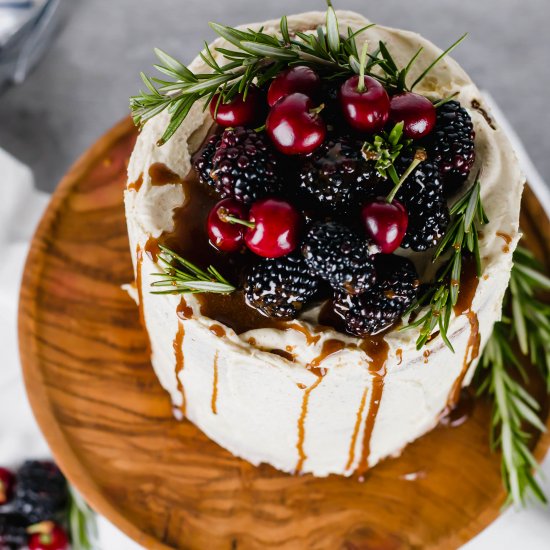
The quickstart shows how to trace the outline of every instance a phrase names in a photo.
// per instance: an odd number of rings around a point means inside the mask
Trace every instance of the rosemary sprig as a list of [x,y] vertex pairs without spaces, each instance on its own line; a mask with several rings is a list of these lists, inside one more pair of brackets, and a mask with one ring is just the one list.
[[69,486],[69,525],[71,536],[71,547],[75,550],[95,550],[99,547],[97,522],[95,513],[88,505],[76,490],[71,486]]
[[448,338],[447,333],[453,308],[457,302],[459,293],[462,267],[462,259],[464,254],[472,254],[476,260],[477,275],[481,276],[481,263],[478,232],[480,227],[489,222],[481,203],[479,173],[474,184],[453,206],[450,210],[452,221],[447,232],[437,247],[433,257],[434,262],[444,255],[450,254],[449,258],[442,267],[435,281],[419,299],[407,310],[406,314],[421,308],[427,307],[426,311],[403,329],[421,327],[416,344],[420,350],[429,340],[434,331],[438,328],[441,336],[446,345],[454,352],[453,346]]
[[215,293],[228,294],[234,291],[235,287],[224,278],[213,266],[209,266],[206,271],[201,269],[195,265],[164,246],[160,246],[162,252],[158,258],[159,262],[165,266],[162,273],[154,273],[153,275],[161,278],[157,281],[153,282],[151,286],[155,288],[161,288],[165,289],[152,291],[153,294],[172,294],[201,293],[210,292]]
[[523,507],[530,495],[545,503],[546,498],[535,476],[538,466],[529,448],[530,435],[525,431],[526,424],[545,432],[545,427],[539,418],[540,406],[512,374],[514,370],[525,383],[527,375],[511,345],[516,340],[521,353],[540,369],[550,391],[548,384],[550,376],[549,362],[550,348],[550,306],[536,298],[536,292],[550,289],[550,279],[542,274],[540,267],[528,251],[519,246],[515,253],[510,286],[505,298],[505,310],[511,315],[496,324],[480,361],[481,369],[478,373],[479,386],[478,393],[488,395],[494,400],[492,418],[491,444],[493,448],[502,450],[501,466],[503,482],[508,494],[507,502]]
[[290,33],[286,16],[281,19],[279,36],[275,36],[260,30],[242,30],[215,23],[210,24],[211,28],[230,44],[231,48],[216,48],[224,61],[219,63],[207,43],[200,56],[212,72],[195,74],[180,62],[161,50],[154,50],[160,62],[154,66],[164,77],[150,77],[141,73],[146,89],[129,100],[135,125],[143,125],[146,121],[165,110],[170,113],[170,121],[158,144],[162,145],[172,136],[197,101],[203,100],[205,110],[218,93],[217,101],[229,102],[238,92],[245,95],[252,84],[263,85],[288,66],[297,65],[306,65],[315,69],[323,79],[339,79],[363,72],[375,78],[393,91],[412,90],[429,72],[434,66],[464,39],[466,34],[449,47],[426,68],[410,87],[406,84],[407,76],[422,50],[417,51],[404,68],[399,69],[385,42],[380,42],[377,49],[371,53],[365,52],[369,59],[362,69],[356,39],[358,35],[370,28],[372,24],[355,31],[348,28],[346,37],[341,35],[338,19],[330,1],[327,1],[326,23],[310,33],[300,32]]

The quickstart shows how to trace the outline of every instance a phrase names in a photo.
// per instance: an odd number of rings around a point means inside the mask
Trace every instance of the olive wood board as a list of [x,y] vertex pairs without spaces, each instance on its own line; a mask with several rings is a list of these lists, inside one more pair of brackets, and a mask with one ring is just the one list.
[[[365,474],[365,479],[284,475],[266,464],[256,468],[213,443],[190,422],[174,420],[170,400],[156,379],[147,354],[147,338],[139,322],[138,309],[120,286],[133,278],[123,206],[127,162],[137,134],[130,120],[124,120],[107,133],[73,166],[58,187],[32,241],[22,286],[19,317],[20,347],[27,390],[34,413],[61,468],[93,508],[147,549],[357,549],[457,548],[497,518],[505,498],[500,475],[500,456],[489,451],[490,402],[478,398],[468,421],[455,428],[440,426],[407,447],[400,457],[386,460]],[[544,210],[528,187],[523,198],[522,227],[527,245],[546,263],[550,259],[550,224]],[[541,461],[549,447],[550,435],[533,437],[535,457]],[[544,384],[534,377],[534,391],[543,407],[545,422],[550,428]]]

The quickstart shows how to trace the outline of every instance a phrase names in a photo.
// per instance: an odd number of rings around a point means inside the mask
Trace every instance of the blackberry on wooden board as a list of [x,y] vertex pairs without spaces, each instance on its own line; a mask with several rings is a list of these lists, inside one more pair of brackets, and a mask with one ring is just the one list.
[[[449,211],[437,167],[429,159],[420,163],[416,169],[409,176],[398,191],[395,198],[404,205],[407,210],[409,222],[406,234],[401,244],[402,248],[410,248],[414,251],[423,251],[436,246],[447,230],[450,219]],[[397,161],[397,169],[399,174],[403,173],[410,164],[412,158],[405,156]]]
[[[258,199],[270,195],[280,193],[282,186],[277,157],[264,133],[242,127],[226,129],[219,137],[213,135],[195,161],[195,167],[202,181],[214,187],[222,198],[234,198],[240,202],[249,204]],[[220,140],[216,142],[215,137]]]
[[375,274],[373,256],[380,251],[374,244],[367,239],[358,235],[347,227],[335,222],[318,223],[312,226],[305,237],[302,252],[306,262],[312,274],[329,282],[334,289],[351,294],[359,294],[365,291],[375,283]]
[[268,316],[283,319],[291,319],[296,317],[308,302],[316,293],[319,287],[319,282],[310,272],[303,258],[298,254],[292,254],[280,258],[262,260],[251,268],[245,280],[244,289],[246,299],[248,304]]
[[458,101],[452,100],[440,106],[437,110],[436,123],[434,130],[426,139],[425,145],[431,158],[439,169],[445,190],[448,194],[456,191],[459,186],[463,184],[469,174],[475,160],[475,151],[474,140],[475,134],[471,117]]
[[316,205],[325,213],[339,215],[352,213],[359,208],[365,199],[376,194],[380,179],[373,163],[367,162],[363,157],[361,151],[364,141],[349,137],[340,137],[332,136],[317,151],[305,158],[299,169],[299,192],[304,202]]
[[417,296],[419,285],[418,275],[413,263],[409,260],[400,256],[379,254],[375,260],[377,282],[370,290],[359,296],[340,293],[335,297],[334,310],[344,321],[346,330],[351,334],[362,337],[376,334],[388,328],[397,322],[406,310],[413,302]]
[[28,461],[19,469],[17,476],[17,482],[11,508],[16,512],[24,516],[32,523],[54,519],[58,513],[65,509],[68,498],[67,486],[65,478],[55,464],[45,461]]

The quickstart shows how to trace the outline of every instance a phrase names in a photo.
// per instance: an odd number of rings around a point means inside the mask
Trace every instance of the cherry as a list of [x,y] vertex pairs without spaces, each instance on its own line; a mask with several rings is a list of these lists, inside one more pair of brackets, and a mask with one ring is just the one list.
[[6,504],[10,500],[12,495],[15,478],[14,474],[10,470],[0,467],[0,505]]
[[305,94],[299,93],[292,93],[281,99],[273,106],[268,116],[266,124],[267,132],[277,149],[281,152],[288,155],[309,154],[324,142],[326,134],[326,126],[319,114],[321,107],[315,108],[313,100]]
[[277,101],[286,96],[293,93],[301,93],[310,97],[315,98],[319,93],[321,86],[321,80],[317,73],[310,68],[305,66],[294,66],[278,74],[271,84],[268,90],[267,98],[269,106],[272,107]]
[[395,200],[388,202],[387,199],[382,197],[374,200],[364,205],[361,212],[363,223],[367,233],[375,243],[379,245],[382,253],[387,254],[394,252],[400,245],[406,232],[408,224],[408,218],[407,211],[401,203]]
[[350,125],[357,130],[364,132],[373,133],[382,129],[387,121],[389,116],[390,106],[389,96],[381,83],[371,77],[362,75],[357,75],[349,78],[342,85],[339,92],[339,100],[345,118]]
[[266,198],[255,202],[250,209],[249,227],[245,235],[245,241],[248,248],[258,255],[267,258],[274,258],[286,255],[293,251],[298,245],[301,226],[301,216],[294,206],[287,202],[276,198]]
[[67,550],[69,547],[69,540],[67,535],[63,529],[58,525],[51,522],[44,522],[31,526],[28,530],[30,537],[28,543],[29,550]]
[[234,223],[227,219],[228,215],[241,219],[245,219],[247,215],[245,207],[233,198],[227,198],[217,203],[209,213],[207,221],[207,230],[210,241],[218,249],[225,252],[235,252],[241,249],[244,244],[244,240],[245,226]]
[[395,123],[404,122],[403,134],[407,137],[413,139],[419,139],[427,135],[433,130],[436,120],[436,110],[432,102],[424,96],[410,92],[406,92],[392,96],[390,104],[390,112],[389,119]]
[[246,126],[253,126],[258,123],[265,112],[265,100],[260,89],[254,86],[250,86],[245,99],[244,94],[237,94],[232,100],[225,104],[216,93],[210,103],[210,112],[212,117],[216,123],[223,127]]

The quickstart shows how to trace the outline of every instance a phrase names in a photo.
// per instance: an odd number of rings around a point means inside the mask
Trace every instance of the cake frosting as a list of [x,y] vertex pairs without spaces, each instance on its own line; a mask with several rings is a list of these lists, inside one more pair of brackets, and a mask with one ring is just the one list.
[[[181,183],[191,171],[191,155],[201,146],[212,124],[211,115],[196,103],[171,140],[161,147],[155,145],[168,124],[168,113],[162,113],[147,122],[139,136],[128,169],[128,187],[125,193],[126,219],[136,278],[132,292],[139,305],[143,322],[150,338],[152,364],[162,386],[169,392],[178,416],[185,416],[213,440],[234,454],[254,464],[267,463],[282,471],[311,473],[317,476],[359,474],[386,457],[399,454],[406,445],[433,428],[450,405],[456,401],[460,388],[470,383],[479,355],[499,316],[512,265],[512,253],[520,237],[518,226],[521,194],[524,180],[508,138],[490,117],[481,93],[460,66],[447,56],[416,88],[419,93],[444,97],[457,92],[460,103],[469,110],[475,129],[476,162],[471,175],[481,170],[481,195],[490,223],[485,226],[480,241],[483,277],[466,279],[448,331],[454,354],[437,335],[421,350],[416,349],[417,330],[393,330],[382,337],[363,340],[317,324],[318,310],[310,311],[301,318],[278,327],[258,328],[239,333],[202,309],[196,295],[151,295],[151,283],[159,269],[148,243],[174,228],[174,211],[187,201],[187,187]],[[412,79],[442,51],[416,33],[377,26],[358,34],[358,46],[365,40],[375,44],[381,39],[388,43],[397,62],[404,64],[421,45],[424,49],[411,75]],[[325,13],[313,12],[288,17],[289,29],[307,31],[324,23]],[[369,22],[356,13],[338,11],[339,26],[357,31]],[[429,280],[436,269],[429,254],[414,259],[422,280]],[[159,183],[150,167],[160,165],[174,176]],[[279,21],[246,26],[277,34]],[[199,57],[189,65],[194,72],[210,71]],[[212,48],[228,45],[218,38]]]

